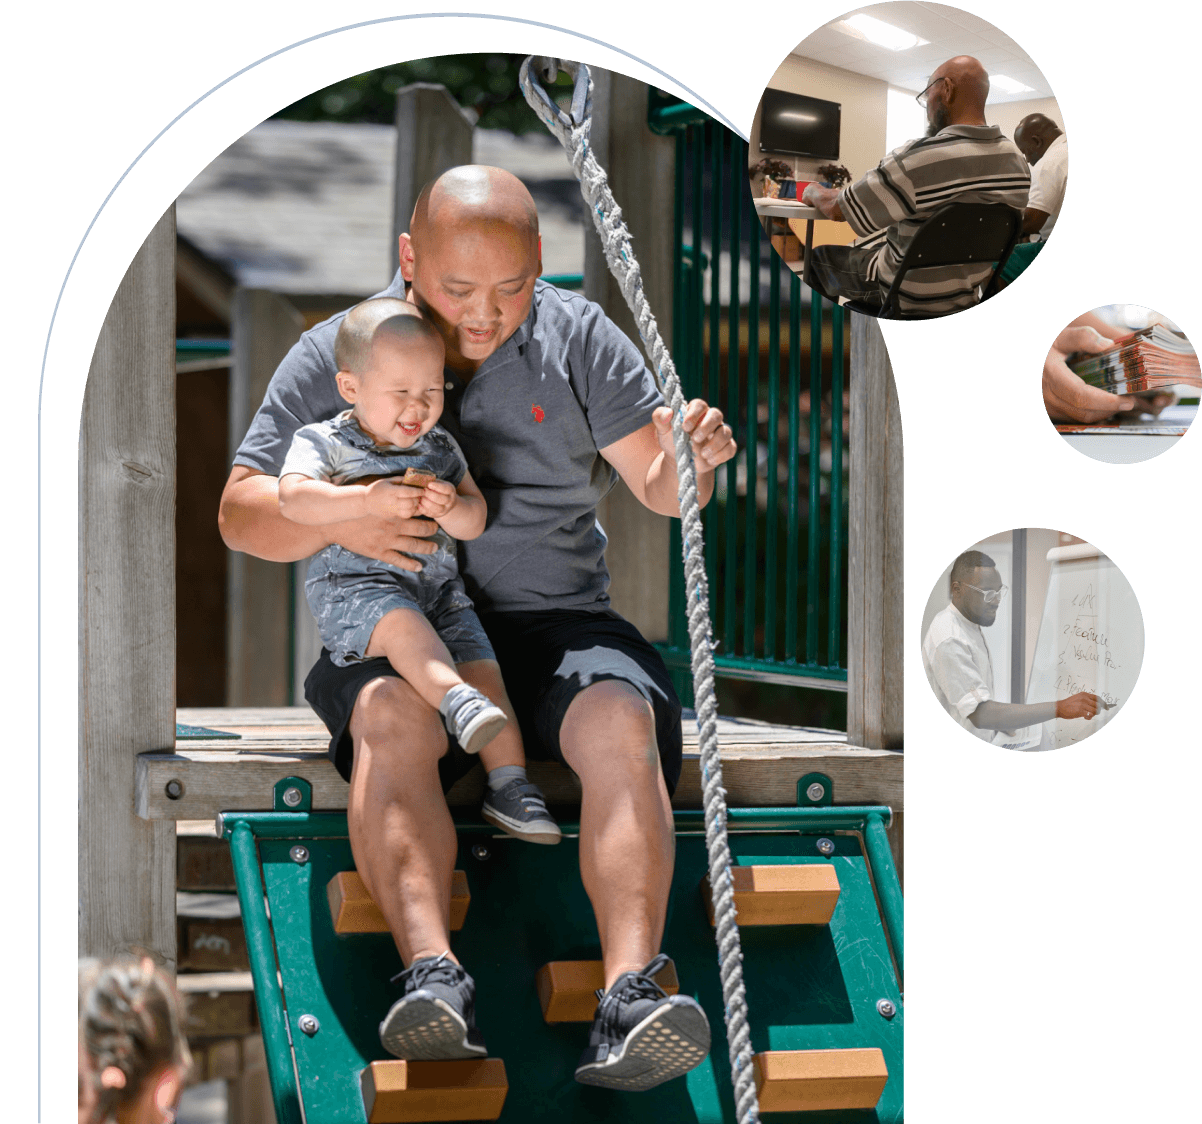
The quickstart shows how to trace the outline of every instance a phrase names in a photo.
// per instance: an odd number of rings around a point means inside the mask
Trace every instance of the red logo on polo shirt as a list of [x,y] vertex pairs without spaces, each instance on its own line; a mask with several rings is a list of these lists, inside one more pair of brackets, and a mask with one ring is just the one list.
[[532,405],[532,414],[536,422],[539,423],[543,422],[545,414],[542,408],[537,405]]

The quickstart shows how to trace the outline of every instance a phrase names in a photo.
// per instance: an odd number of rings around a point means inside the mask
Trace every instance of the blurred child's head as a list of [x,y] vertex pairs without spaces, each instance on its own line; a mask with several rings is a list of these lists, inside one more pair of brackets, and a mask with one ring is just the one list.
[[378,444],[409,448],[437,422],[443,409],[445,348],[440,334],[415,306],[393,298],[373,298],[354,307],[346,315],[335,339],[338,390],[351,406],[361,429]]
[[192,1062],[184,1032],[180,999],[172,983],[149,957],[123,956],[108,962],[81,961],[79,973],[80,1121],[130,1121],[174,1119],[173,1110]]

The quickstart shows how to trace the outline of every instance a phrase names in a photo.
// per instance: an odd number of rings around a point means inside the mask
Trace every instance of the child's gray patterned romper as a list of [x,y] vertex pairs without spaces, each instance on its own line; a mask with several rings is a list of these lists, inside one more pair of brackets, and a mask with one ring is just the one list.
[[[335,664],[344,666],[363,661],[374,628],[385,614],[400,607],[423,613],[447,647],[455,663],[495,657],[458,572],[455,541],[440,527],[429,540],[438,546],[434,554],[410,556],[423,564],[420,572],[413,572],[331,545],[313,558],[306,578],[306,594],[323,641]],[[296,432],[279,476],[295,474],[340,485],[353,483],[367,477],[403,475],[408,468],[419,469],[457,486],[466,472],[466,462],[455,440],[437,424],[411,447],[377,446],[359,427],[349,409],[331,419],[302,427]]]

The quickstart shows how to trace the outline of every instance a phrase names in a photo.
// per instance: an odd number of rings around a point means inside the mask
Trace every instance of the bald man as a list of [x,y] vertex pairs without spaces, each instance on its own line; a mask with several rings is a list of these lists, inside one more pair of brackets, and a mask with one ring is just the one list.
[[[948,202],[1002,203],[1021,212],[1029,200],[1030,170],[1018,149],[997,127],[985,124],[984,109],[989,89],[988,75],[975,57],[959,56],[941,64],[917,98],[927,111],[928,134],[889,153],[875,169],[840,190],[809,184],[802,199],[832,219],[847,221],[859,237],[853,245],[814,247],[811,268],[814,287],[829,299],[882,304],[913,237],[928,217]],[[941,316],[973,305],[992,271],[989,262],[909,270],[900,290],[900,311],[907,316]]]
[[1054,227],[1065,193],[1068,160],[1066,138],[1058,125],[1044,114],[1034,113],[1023,118],[1018,124],[1014,136],[1015,143],[1032,167],[1032,179],[1030,196],[1023,215],[1022,234],[1024,238],[1035,235],[1044,242]]
[[[666,960],[659,952],[673,870],[675,840],[669,799],[681,769],[680,705],[659,654],[609,606],[604,536],[595,507],[620,477],[647,508],[678,516],[670,416],[638,350],[591,301],[542,283],[537,211],[527,189],[508,172],[475,166],[451,169],[420,194],[408,233],[400,236],[400,271],[383,296],[410,297],[437,327],[446,345],[444,425],[457,440],[489,508],[486,531],[460,548],[460,570],[497,656],[504,682],[482,660],[458,665],[459,673],[518,720],[529,756],[560,760],[578,775],[582,791],[579,862],[600,934],[606,989],[576,1075],[584,1083],[630,1090],[650,1088],[697,1066],[709,1050],[709,1027],[701,1007],[686,995],[666,996],[652,978]],[[474,1022],[474,982],[449,949],[448,914],[457,838],[443,794],[472,764],[448,736],[438,715],[383,661],[338,669],[324,652],[306,681],[306,697],[331,729],[330,758],[349,783],[348,820],[356,866],[388,923],[405,967],[396,980],[404,989],[381,1023],[381,1040],[392,1053],[411,1058],[473,1057],[486,1052]],[[333,342],[341,314],[307,332],[280,365],[237,456],[220,506],[222,534],[230,548],[278,561],[297,561],[333,543],[407,569],[419,568],[411,555],[431,553],[428,525],[406,519],[365,519],[316,529],[290,524],[278,512],[278,471],[295,428],[338,412]],[[695,399],[686,409],[703,505],[712,495],[715,469],[737,451],[720,412]],[[659,1044],[666,1026],[673,1048]]]

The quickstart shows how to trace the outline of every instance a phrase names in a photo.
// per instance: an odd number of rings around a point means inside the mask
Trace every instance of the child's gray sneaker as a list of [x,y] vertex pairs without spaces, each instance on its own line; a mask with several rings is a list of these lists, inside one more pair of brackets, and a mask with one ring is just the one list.
[[439,707],[447,729],[456,739],[465,753],[476,754],[504,728],[508,720],[504,712],[477,689],[465,683],[451,688],[444,697]]
[[682,995],[667,996],[652,978],[670,959],[661,952],[640,972],[623,973],[606,993],[598,992],[599,1003],[587,1046],[575,1072],[577,1082],[634,1092],[649,1089],[690,1071],[704,1060],[710,1048],[710,1028],[704,1011],[693,998]]
[[487,789],[481,811],[482,817],[508,834],[526,841],[543,844],[558,844],[562,838],[561,830],[548,811],[541,790],[530,781],[515,778],[496,791]]
[[405,993],[390,1009],[379,1027],[380,1040],[384,1048],[396,1056],[408,1060],[443,1060],[485,1057],[487,1053],[482,1036],[474,1022],[474,981],[460,965],[448,959],[445,953],[438,957],[421,958],[391,980],[404,983]]

